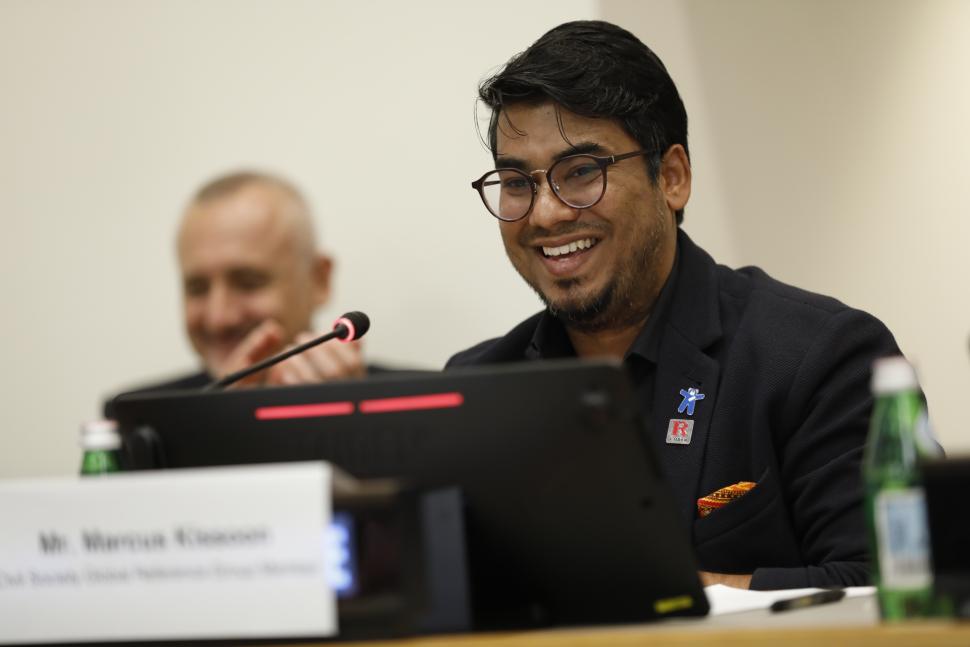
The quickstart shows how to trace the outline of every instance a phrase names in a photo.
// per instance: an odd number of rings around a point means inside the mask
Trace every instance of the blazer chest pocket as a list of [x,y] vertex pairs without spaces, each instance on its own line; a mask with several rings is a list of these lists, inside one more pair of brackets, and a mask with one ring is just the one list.
[[801,564],[798,548],[779,484],[773,470],[769,466],[759,478],[755,487],[739,498],[693,522],[694,546],[702,569],[714,572],[737,573],[749,573],[758,567],[771,567],[796,566]]

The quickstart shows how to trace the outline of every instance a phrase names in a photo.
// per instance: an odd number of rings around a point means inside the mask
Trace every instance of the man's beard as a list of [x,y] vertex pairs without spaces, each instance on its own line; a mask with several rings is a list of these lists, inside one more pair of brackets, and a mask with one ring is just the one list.
[[[558,318],[569,328],[585,334],[593,334],[613,329],[620,329],[644,324],[663,285],[663,281],[658,282],[664,240],[673,217],[667,208],[662,195],[658,192],[654,198],[653,210],[645,217],[655,219],[653,223],[645,222],[631,234],[631,238],[639,242],[626,262],[620,261],[604,287],[596,293],[585,295],[570,295],[570,291],[577,292],[582,289],[582,281],[578,279],[564,279],[556,281],[556,288],[568,296],[555,303],[541,291],[537,281],[526,280],[542,301],[550,313]],[[529,247],[535,236],[526,230],[520,237],[520,246]],[[557,233],[564,235],[581,228],[577,222],[558,228]],[[609,228],[601,226],[597,228],[606,235],[613,234]],[[593,228],[588,223],[583,230]]]
[[[655,269],[651,267],[652,250],[640,249],[630,263],[620,268],[619,274],[615,276],[597,293],[578,299],[563,299],[558,303],[554,302],[541,292],[536,285],[531,285],[550,313],[561,321],[566,327],[588,334],[640,324],[646,319],[649,313],[654,295],[642,294],[646,275]],[[578,289],[581,282],[576,279],[564,279],[556,282],[557,288],[567,293],[571,289]]]
[[[611,307],[616,293],[616,283],[612,280],[599,293],[579,302],[568,302],[560,305],[553,302],[536,288],[536,292],[550,313],[564,323],[567,327],[575,329],[585,333],[596,333],[610,328],[612,317],[608,314],[615,309]],[[568,290],[578,285],[579,281],[572,279],[557,281],[557,287],[562,290]]]

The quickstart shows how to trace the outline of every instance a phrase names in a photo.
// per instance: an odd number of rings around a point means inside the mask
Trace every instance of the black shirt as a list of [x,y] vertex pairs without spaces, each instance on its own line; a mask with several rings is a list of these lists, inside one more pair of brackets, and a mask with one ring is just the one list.
[[[651,311],[646,323],[625,354],[624,363],[628,370],[641,404],[641,412],[649,427],[653,416],[653,399],[656,371],[663,331],[662,322],[666,321],[671,300],[676,288],[679,265],[679,253],[675,258],[671,271]],[[576,353],[563,323],[547,310],[540,317],[534,333],[524,353],[526,359],[533,360],[575,357]]]

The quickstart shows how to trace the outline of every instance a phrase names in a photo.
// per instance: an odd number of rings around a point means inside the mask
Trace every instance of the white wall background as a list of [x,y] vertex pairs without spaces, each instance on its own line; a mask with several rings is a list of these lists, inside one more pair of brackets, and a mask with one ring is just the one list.
[[180,327],[178,282],[173,247],[174,228],[185,200],[201,181],[228,168],[254,165],[283,173],[302,187],[317,210],[323,244],[338,253],[336,292],[325,318],[352,308],[368,312],[374,322],[367,341],[371,356],[407,364],[439,368],[452,352],[504,331],[538,308],[538,301],[511,270],[501,251],[497,228],[468,184],[490,166],[490,157],[478,139],[472,114],[478,80],[552,26],[566,20],[595,17],[593,1],[566,0],[547,6],[501,0],[483,12],[477,4],[453,2],[98,0],[71,2],[0,0],[0,201],[3,223],[0,247],[0,292],[5,296],[2,340],[6,370],[0,371],[0,475],[73,473],[78,468],[77,424],[99,413],[102,396],[126,385],[186,370],[195,364]]
[[970,387],[966,350],[970,316],[966,277],[970,274],[968,83],[970,2],[674,0],[528,3],[505,0],[490,3],[400,2],[91,0],[87,2],[0,0],[0,285],[5,301],[0,328],[5,369],[0,378],[0,476],[73,473],[77,469],[76,426],[99,412],[101,397],[123,386],[186,370],[194,361],[182,334],[172,238],[180,209],[198,182],[232,167],[255,166],[283,173],[303,188],[316,208],[324,245],[338,254],[337,292],[325,318],[347,309],[365,309],[375,321],[367,345],[371,357],[436,368],[454,351],[504,331],[537,308],[538,301],[507,266],[495,226],[468,185],[490,162],[476,135],[472,108],[478,80],[554,25],[569,19],[603,17],[632,29],[661,55],[681,89],[691,117],[695,186],[685,229],[724,263],[761,265],[780,278],[842,299],[881,316],[918,363],[942,439],[949,448],[970,448],[960,409]]

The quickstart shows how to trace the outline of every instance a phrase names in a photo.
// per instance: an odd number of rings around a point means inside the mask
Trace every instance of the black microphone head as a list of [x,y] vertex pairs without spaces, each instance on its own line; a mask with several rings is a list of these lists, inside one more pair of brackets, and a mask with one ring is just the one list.
[[334,322],[334,330],[338,332],[338,328],[343,327],[345,331],[343,334],[338,334],[337,338],[344,342],[350,342],[361,338],[369,329],[370,323],[369,318],[365,313],[358,311],[352,311],[344,314]]

